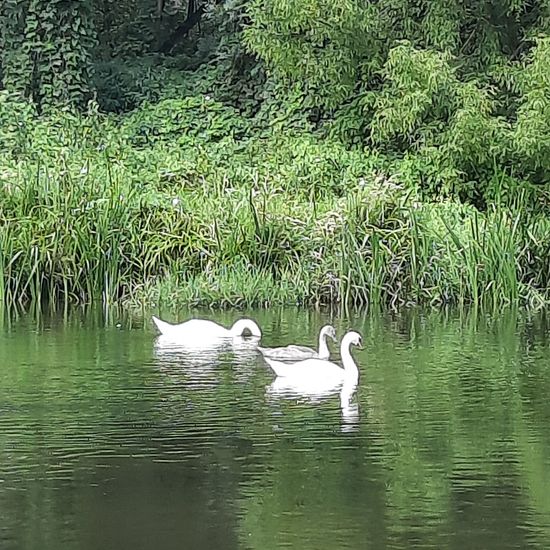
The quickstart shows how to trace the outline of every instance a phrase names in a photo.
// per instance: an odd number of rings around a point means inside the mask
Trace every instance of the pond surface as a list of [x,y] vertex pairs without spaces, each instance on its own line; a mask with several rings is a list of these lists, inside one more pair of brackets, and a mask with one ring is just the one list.
[[[350,326],[364,334],[364,349],[354,351],[361,373],[360,385],[349,401],[343,402],[337,392],[321,398],[281,393],[272,383],[274,378],[252,346],[203,355],[158,345],[149,317],[72,313],[67,316],[5,318],[0,331],[0,546],[1,550],[270,549],[509,549],[550,548],[550,343],[545,318],[507,315],[495,319],[477,314],[405,314],[397,316],[354,315],[343,317],[293,310],[247,312],[263,327],[263,345],[315,344],[320,326],[333,322],[340,336]],[[227,312],[208,316],[228,325],[242,314]]]

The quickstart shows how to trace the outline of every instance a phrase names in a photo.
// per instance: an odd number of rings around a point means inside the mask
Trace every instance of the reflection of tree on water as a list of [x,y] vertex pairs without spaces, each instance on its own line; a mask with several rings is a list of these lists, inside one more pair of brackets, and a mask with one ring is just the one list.
[[255,485],[242,487],[242,506],[241,543],[248,548],[298,548],[305,550],[380,548],[376,543],[385,540],[385,524],[384,487],[377,481],[381,475],[379,459],[369,456],[369,436],[364,424],[359,424],[359,405],[354,403],[356,388],[354,384],[342,384],[330,386],[320,381],[308,384],[298,380],[276,378],[266,389],[266,395],[276,426],[269,463]]
[[237,491],[238,472],[228,477],[226,470],[234,455],[243,453],[238,441],[225,437],[224,428],[209,430],[209,424],[193,409],[189,410],[186,396],[176,403],[163,401],[163,388],[180,395],[183,387],[168,383],[156,367],[162,361],[152,360],[151,339],[141,332],[95,329],[67,326],[42,332],[20,331],[8,347],[0,333],[0,363],[11,367],[0,371],[0,548],[64,548],[236,548],[234,514],[231,504]]
[[[361,421],[356,434],[344,436],[331,429],[326,419],[335,419],[329,400],[339,391],[309,395],[288,390],[289,400],[268,401],[272,409],[277,409],[278,437],[260,487],[251,488],[242,501],[241,541],[251,548],[285,547],[306,549],[343,548],[466,548],[505,549],[550,547],[550,501],[547,491],[550,465],[545,425],[550,412],[546,333],[529,332],[528,338],[518,336],[517,323],[504,316],[490,322],[462,316],[448,319],[436,314],[425,317],[413,316],[396,327],[369,320],[370,328],[357,327],[370,338],[369,359],[361,385]],[[345,394],[340,407],[346,407]]]
[[[541,549],[550,548],[549,449],[550,387],[548,327],[529,328],[527,337],[503,316],[489,326],[437,315],[401,321],[398,328],[380,323],[358,326],[369,338],[360,388],[347,398],[341,387],[325,396],[294,395],[292,399],[264,392],[273,379],[254,350],[236,351],[232,348],[218,352],[216,362],[193,366],[194,357],[152,348],[152,333],[72,326],[38,333],[27,330],[0,333],[0,482],[0,543],[35,540],[48,550],[47,541],[84,539],[83,548],[143,547],[151,533],[160,533],[155,540],[158,548],[297,548],[301,550],[434,548]],[[361,416],[352,421],[359,402]],[[349,423],[355,431],[342,434]]]

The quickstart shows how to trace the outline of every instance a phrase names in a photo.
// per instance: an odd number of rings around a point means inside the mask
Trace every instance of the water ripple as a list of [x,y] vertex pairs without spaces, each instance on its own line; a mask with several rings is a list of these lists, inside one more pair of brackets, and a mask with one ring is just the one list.
[[[46,332],[25,330],[25,322],[0,340],[0,548],[139,548],[150,533],[164,533],[164,547],[225,548],[544,548],[550,547],[550,507],[546,489],[550,484],[548,343],[538,334],[510,330],[505,320],[486,325],[453,318],[356,318],[331,320],[340,332],[352,325],[365,334],[366,350],[355,354],[362,374],[358,387],[299,387],[274,378],[253,346],[224,345],[204,352],[161,341],[146,330],[111,331],[97,326],[50,326]],[[257,312],[267,345],[315,341],[317,329],[328,320],[306,313],[285,312],[280,323],[273,312]]]

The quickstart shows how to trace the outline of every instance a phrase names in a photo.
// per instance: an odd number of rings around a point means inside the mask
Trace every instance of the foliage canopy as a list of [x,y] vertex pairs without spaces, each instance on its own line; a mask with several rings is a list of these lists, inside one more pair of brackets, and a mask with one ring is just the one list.
[[[215,185],[215,196],[224,197],[227,181],[242,183],[263,181],[265,196],[289,193],[304,201],[335,201],[354,218],[353,194],[367,181],[385,181],[426,204],[450,200],[459,215],[471,220],[469,237],[475,241],[474,227],[491,228],[494,243],[509,251],[497,260],[465,242],[451,209],[445,210],[448,226],[439,229],[449,236],[453,231],[472,268],[472,288],[477,288],[476,254],[497,273],[515,273],[513,256],[529,252],[526,267],[518,268],[517,281],[536,280],[536,288],[544,288],[547,252],[535,229],[523,235],[515,221],[548,219],[550,163],[550,0],[341,0],[117,0],[3,0],[0,7],[0,141],[8,146],[0,157],[0,175],[27,169],[22,189],[41,171],[37,157],[65,181],[66,152],[83,147],[103,167],[103,143],[121,152],[120,163],[129,163],[125,191],[148,197],[147,176],[138,164],[146,160],[151,170],[173,174],[160,187]],[[377,223],[383,230],[377,255],[371,251],[375,241],[363,242],[373,223],[352,222],[359,232],[349,232],[349,248],[360,251],[361,265],[342,263],[328,270],[347,282],[375,257],[383,258],[394,227],[386,227],[386,208]],[[254,241],[268,255],[274,234],[291,241],[288,227],[275,223],[264,231],[253,217]],[[227,246],[238,261],[266,268],[254,246],[241,253],[228,236]],[[135,227],[147,232],[151,218],[137,198]],[[286,212],[286,223],[313,223],[302,209],[299,216]],[[201,274],[210,264],[202,260],[192,269]],[[314,253],[298,244],[295,257]],[[480,225],[471,207],[489,217]],[[315,273],[324,294],[326,273]],[[86,196],[85,184],[73,197],[78,202]],[[512,227],[517,241],[508,241],[506,229]],[[166,253],[168,259],[182,252],[177,247]],[[421,288],[411,270],[411,288]],[[384,277],[394,283],[391,265]],[[338,259],[338,246],[332,246],[333,261]],[[161,270],[164,260],[150,264]],[[187,258],[197,257],[191,246]],[[440,224],[431,220],[423,228]]]

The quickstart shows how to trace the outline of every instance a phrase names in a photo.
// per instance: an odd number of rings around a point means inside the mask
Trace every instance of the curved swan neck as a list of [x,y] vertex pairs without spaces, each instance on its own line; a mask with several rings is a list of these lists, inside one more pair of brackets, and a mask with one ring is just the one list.
[[357,366],[351,354],[350,348],[351,344],[350,339],[345,336],[342,341],[341,346],[341,354],[342,362],[344,369],[346,377],[358,379],[359,373]]
[[319,357],[328,357],[329,355],[329,351],[327,343],[327,335],[326,331],[322,330],[321,329],[319,336],[319,340],[318,353]]
[[253,321],[249,319],[240,319],[234,323],[230,330],[231,336],[242,336],[245,330],[248,330],[252,336],[257,337],[261,337],[261,331],[258,325]]

